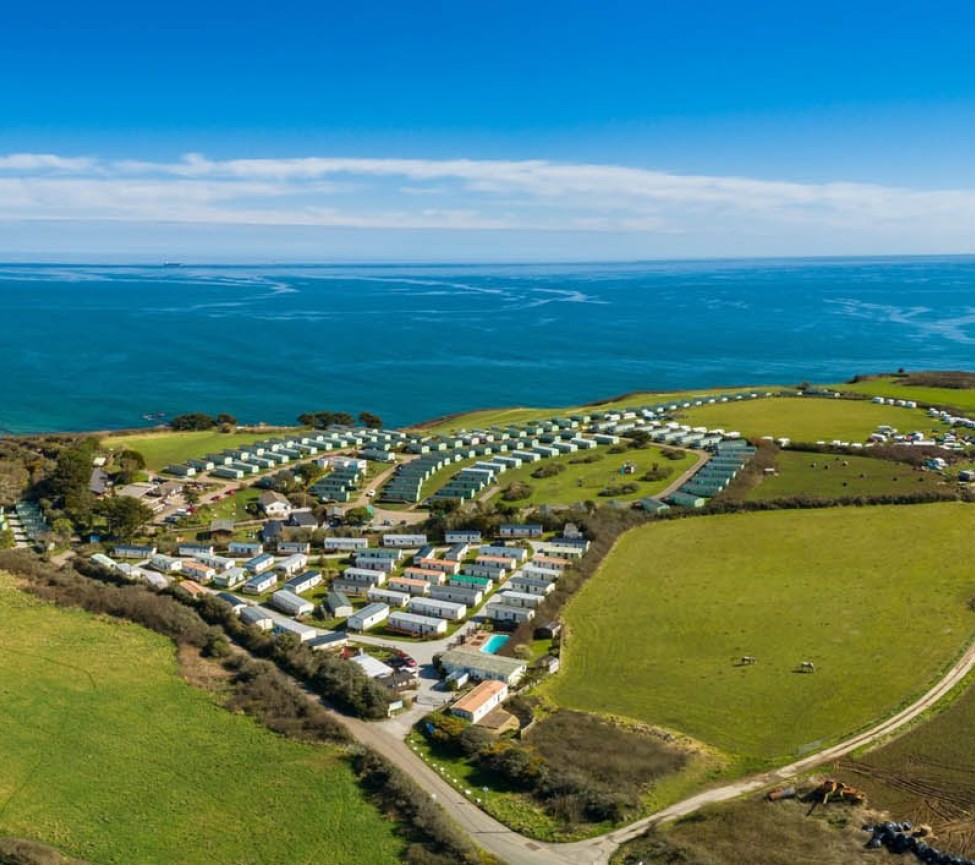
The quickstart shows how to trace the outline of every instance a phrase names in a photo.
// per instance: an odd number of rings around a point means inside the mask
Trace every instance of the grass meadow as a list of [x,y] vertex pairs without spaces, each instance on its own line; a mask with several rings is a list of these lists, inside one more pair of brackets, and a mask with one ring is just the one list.
[[830,498],[883,495],[947,489],[952,488],[939,473],[928,471],[916,471],[910,466],[902,463],[865,457],[781,451],[775,457],[777,475],[765,477],[745,498],[753,500],[770,500],[802,495]]
[[[696,456],[685,452],[680,459],[672,460],[662,456],[661,447],[650,446],[615,454],[608,453],[608,448],[602,447],[548,459],[505,472],[498,477],[499,490],[515,482],[527,483],[533,489],[532,496],[514,502],[522,506],[543,505],[569,505],[590,500],[598,502],[615,501],[632,501],[661,492],[696,462]],[[605,488],[635,483],[639,488],[637,492],[600,498],[599,493]],[[553,464],[565,465],[565,471],[546,478],[532,478],[532,472]],[[668,469],[672,472],[664,479],[653,481],[640,480],[656,464],[662,469]],[[633,463],[637,469],[634,474],[621,475],[620,470],[624,463]],[[578,462],[591,454],[603,457],[592,463]]]
[[201,457],[205,454],[248,444],[277,435],[281,430],[273,430],[227,433],[216,431],[168,431],[104,436],[102,446],[115,450],[131,449],[138,451],[145,457],[148,469],[158,471],[173,463],[181,463],[188,459]]
[[870,402],[820,398],[771,398],[709,405],[686,410],[682,421],[691,425],[735,430],[748,437],[772,436],[776,438],[786,437],[798,442],[833,441],[862,442],[881,425],[889,425],[903,432],[917,430],[926,431],[942,427],[933,424],[924,411],[874,404]]
[[952,406],[968,412],[975,411],[975,389],[967,388],[953,388],[904,384],[896,377],[878,377],[851,384],[834,385],[837,389],[859,393],[871,396],[882,396],[886,398],[901,399],[942,406]]
[[[564,707],[619,715],[680,731],[717,748],[736,761],[735,772],[787,761],[863,728],[925,689],[965,646],[975,630],[975,614],[966,606],[975,589],[975,569],[968,554],[975,525],[975,509],[958,502],[927,505],[771,512],[696,518],[652,524],[627,533],[565,611],[569,634],[563,646],[563,671],[544,688]],[[796,673],[799,662],[809,660],[817,666],[814,674]],[[753,666],[736,665],[745,654],[758,659]]]
[[0,777],[0,834],[35,839],[94,863],[205,865],[212,863],[323,862],[353,865],[390,865],[401,860],[402,842],[393,835],[393,825],[362,799],[349,766],[337,749],[293,742],[266,731],[249,718],[220,708],[216,695],[193,688],[180,677],[172,643],[140,627],[44,604],[17,590],[8,577],[0,574],[0,733],[4,765]]

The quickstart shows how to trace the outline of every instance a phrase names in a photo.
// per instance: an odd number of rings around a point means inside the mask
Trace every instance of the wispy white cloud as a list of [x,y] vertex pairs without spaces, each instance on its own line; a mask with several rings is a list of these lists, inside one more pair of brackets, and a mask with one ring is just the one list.
[[173,161],[117,160],[24,153],[0,156],[0,221],[61,220],[324,226],[395,229],[436,228],[463,230],[505,229],[670,234],[735,232],[750,236],[787,231],[932,232],[946,229],[957,235],[975,230],[975,190],[919,190],[852,182],[799,183],[730,176],[684,175],[624,166],[527,160],[339,158],[324,157],[214,160],[192,153]]

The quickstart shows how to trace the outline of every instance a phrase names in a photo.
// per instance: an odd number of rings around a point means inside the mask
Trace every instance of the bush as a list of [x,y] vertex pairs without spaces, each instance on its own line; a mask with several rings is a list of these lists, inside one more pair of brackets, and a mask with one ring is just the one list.
[[568,460],[568,464],[591,464],[602,460],[605,458],[604,454],[597,452],[589,452],[582,456],[576,457]]
[[542,479],[555,476],[565,471],[566,467],[563,463],[555,461],[550,461],[542,464],[531,473],[532,478]]
[[678,449],[672,448],[663,448],[661,451],[662,456],[667,459],[675,461],[684,458],[684,452]]
[[66,857],[53,848],[37,842],[18,838],[0,838],[0,865],[86,865],[83,860]]
[[531,485],[523,482],[512,482],[502,489],[501,496],[502,500],[507,501],[518,501],[530,498],[534,491]]

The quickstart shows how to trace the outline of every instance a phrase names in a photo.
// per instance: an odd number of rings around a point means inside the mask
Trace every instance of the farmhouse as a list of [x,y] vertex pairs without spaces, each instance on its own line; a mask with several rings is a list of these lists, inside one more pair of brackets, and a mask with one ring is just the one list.
[[395,611],[390,614],[387,624],[388,629],[415,636],[442,635],[447,632],[447,622],[443,619],[407,612]]
[[424,534],[388,534],[382,536],[382,546],[389,547],[404,549],[411,548],[418,548],[424,546],[427,542],[427,536]]
[[327,596],[326,601],[326,606],[334,618],[346,618],[354,613],[354,609],[351,603],[345,595],[337,591],[330,591]]
[[269,590],[277,584],[277,577],[272,571],[263,573],[255,574],[245,581],[242,587],[242,591],[251,594],[261,594]]
[[409,612],[456,621],[462,620],[467,615],[467,608],[465,604],[414,596],[411,600],[408,608]]
[[323,582],[322,574],[319,571],[311,570],[302,573],[288,580],[284,583],[283,588],[294,593],[299,595],[314,588]]
[[527,664],[523,661],[484,652],[464,646],[445,651],[440,657],[440,664],[447,676],[459,671],[479,681],[496,680],[504,682],[511,686],[519,682],[527,670]]
[[249,625],[257,627],[261,630],[270,631],[273,626],[273,620],[267,612],[259,607],[255,606],[248,606],[240,610],[239,615],[242,622]]
[[357,612],[348,617],[347,624],[348,629],[354,631],[364,631],[368,630],[384,621],[389,617],[390,609],[387,604],[375,602],[367,605]]
[[288,499],[281,494],[273,491],[266,491],[260,495],[259,503],[262,510],[269,518],[278,519],[286,519],[290,517],[292,508]]
[[273,593],[270,600],[271,605],[287,615],[295,616],[308,615],[312,613],[314,608],[313,604],[290,591],[283,589]]
[[506,682],[495,679],[489,679],[482,682],[450,707],[450,713],[476,724],[496,707],[502,704],[508,695],[508,686]]

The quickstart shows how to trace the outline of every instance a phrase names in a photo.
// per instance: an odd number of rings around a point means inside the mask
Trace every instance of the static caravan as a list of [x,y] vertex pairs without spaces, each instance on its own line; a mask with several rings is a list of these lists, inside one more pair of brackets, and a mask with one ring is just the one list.
[[441,571],[423,568],[413,567],[408,567],[404,569],[404,574],[407,578],[423,580],[431,584],[443,584],[446,580],[446,574]]
[[277,584],[277,576],[272,572],[265,572],[263,573],[255,574],[245,581],[242,587],[242,591],[251,594],[262,594],[268,591]]
[[489,556],[508,557],[513,558],[518,562],[524,562],[528,557],[529,551],[523,547],[517,546],[491,545],[480,546],[479,555]]
[[163,573],[175,573],[180,571],[182,563],[180,559],[161,554],[158,554],[151,557],[149,564],[150,567]]
[[210,556],[214,555],[214,546],[206,544],[184,543],[178,545],[177,552],[179,556],[189,557]]
[[381,602],[386,604],[393,608],[402,608],[406,607],[411,597],[409,593],[372,586],[367,591],[366,597],[372,602]]
[[277,551],[279,554],[290,555],[298,554],[307,556],[311,550],[311,544],[308,542],[294,541],[279,541],[277,545]]
[[550,594],[555,588],[555,582],[547,580],[529,577],[520,574],[514,576],[507,584],[509,589],[513,591],[543,596]]
[[304,599],[292,592],[284,589],[273,592],[269,603],[276,609],[288,615],[293,616],[309,615],[313,612],[314,606],[311,602]]
[[415,636],[425,636],[429,635],[441,636],[447,633],[447,620],[403,611],[395,611],[390,614],[387,624],[388,629]]
[[428,594],[430,587],[430,583],[425,580],[406,577],[391,577],[388,583],[388,588],[400,592],[405,592],[411,595],[424,595]]
[[535,610],[525,607],[516,607],[499,604],[493,604],[484,608],[482,612],[489,619],[497,623],[519,624],[523,622],[530,621],[535,617]]
[[385,583],[387,578],[386,574],[380,571],[367,569],[356,567],[351,567],[343,571],[339,578],[345,582],[350,582],[370,586],[379,586]]
[[327,596],[326,605],[331,615],[337,618],[345,618],[353,614],[354,609],[350,601],[343,593],[336,591],[330,591]]
[[500,593],[498,597],[502,605],[535,609],[543,602],[544,596],[536,594],[511,590],[507,590]]
[[323,546],[326,551],[333,551],[342,552],[359,550],[367,548],[369,543],[367,538],[345,537],[326,537],[323,541]]
[[445,542],[449,544],[461,543],[472,544],[481,544],[481,532],[472,530],[447,530],[445,533]]
[[292,576],[302,571],[307,567],[308,561],[308,556],[301,553],[295,553],[282,560],[277,564],[275,569],[288,576]]
[[253,542],[231,541],[228,546],[228,553],[233,556],[253,558],[263,553],[264,549],[262,544],[257,542]]
[[286,634],[297,637],[300,642],[305,643],[313,639],[317,636],[317,631],[313,628],[302,624],[293,620],[284,618],[278,618],[273,620],[273,634],[278,635]]
[[398,566],[397,562],[391,559],[375,558],[365,558],[357,557],[355,561],[357,568],[378,571],[385,574],[389,574],[396,570]]
[[483,599],[483,594],[481,590],[471,587],[447,586],[431,586],[429,593],[431,599],[450,601],[463,604],[471,607],[479,605]]
[[427,570],[438,571],[449,575],[456,574],[460,568],[459,562],[448,560],[429,557],[420,559],[417,563],[421,569]]
[[403,549],[412,548],[417,548],[423,546],[427,543],[427,536],[424,534],[388,534],[382,536],[382,545],[385,547],[391,547]]
[[274,566],[274,557],[268,553],[262,553],[244,563],[244,568],[249,572],[253,574],[260,574],[270,569]]
[[243,623],[257,627],[262,630],[269,631],[273,628],[273,619],[266,611],[259,607],[255,606],[248,606],[239,610],[239,616]]
[[236,567],[236,561],[231,558],[212,554],[206,555],[199,555],[195,557],[196,561],[212,568],[218,572],[226,571]]
[[302,573],[290,579],[285,582],[283,588],[294,593],[299,595],[316,587],[323,582],[322,574],[318,571],[311,570]]
[[181,564],[180,573],[184,576],[203,584],[211,582],[216,575],[216,571],[210,567],[194,561],[186,561]]
[[461,621],[467,616],[467,608],[465,604],[448,601],[437,600],[415,596],[410,600],[409,611],[422,615],[428,615],[453,621]]
[[370,629],[383,622],[389,617],[390,609],[386,603],[371,603],[349,617],[347,621],[347,629],[354,631],[365,631]]
[[538,538],[542,537],[543,531],[543,526],[536,524],[508,524],[500,526],[499,533],[500,537],[505,538]]
[[235,567],[222,572],[218,572],[214,578],[214,585],[229,589],[235,588],[243,583],[248,578],[248,572],[239,567]]

